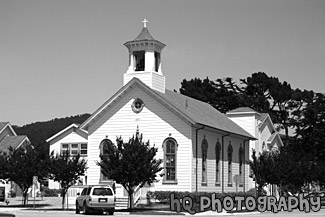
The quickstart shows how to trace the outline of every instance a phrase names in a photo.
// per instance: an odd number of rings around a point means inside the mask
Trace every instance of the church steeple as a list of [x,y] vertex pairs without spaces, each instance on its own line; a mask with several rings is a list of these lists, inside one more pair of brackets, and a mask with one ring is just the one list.
[[162,73],[161,66],[161,54],[162,50],[166,45],[154,39],[148,30],[147,25],[148,20],[144,19],[144,26],[138,36],[134,40],[126,42],[124,45],[128,48],[129,54],[129,66],[127,71],[124,75],[124,85],[129,82],[132,78],[136,77],[153,89],[165,93],[165,78]]

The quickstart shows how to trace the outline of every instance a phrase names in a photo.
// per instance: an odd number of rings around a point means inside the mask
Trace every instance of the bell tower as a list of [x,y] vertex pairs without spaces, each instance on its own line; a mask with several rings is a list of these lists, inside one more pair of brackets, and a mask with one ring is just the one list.
[[162,73],[161,66],[161,54],[162,50],[166,45],[153,38],[149,32],[147,28],[147,22],[149,22],[145,19],[143,20],[144,25],[140,33],[134,40],[126,42],[124,45],[126,46],[129,52],[129,66],[127,71],[124,75],[124,85],[128,83],[134,77],[138,78],[148,86],[153,89],[161,92],[165,94],[165,77]]

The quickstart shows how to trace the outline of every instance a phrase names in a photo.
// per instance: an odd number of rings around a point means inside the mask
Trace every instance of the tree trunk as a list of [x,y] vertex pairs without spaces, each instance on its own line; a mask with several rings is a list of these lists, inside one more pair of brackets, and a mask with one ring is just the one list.
[[134,207],[134,203],[133,199],[134,201],[133,196],[133,189],[132,189],[128,191],[129,199],[129,211],[133,212],[134,210],[133,211]]
[[283,145],[288,146],[289,142],[289,132],[287,131],[289,131],[287,126],[284,127],[285,131],[285,135],[286,139],[285,140],[285,144]]
[[65,199],[66,191],[64,190],[62,190],[62,210],[65,210]]
[[28,187],[27,190],[23,190],[23,205],[25,208],[27,199],[28,193]]

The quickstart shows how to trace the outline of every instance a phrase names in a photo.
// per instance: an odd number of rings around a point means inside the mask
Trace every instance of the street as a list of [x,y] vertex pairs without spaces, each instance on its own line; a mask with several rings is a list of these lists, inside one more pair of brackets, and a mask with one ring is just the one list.
[[[194,215],[195,216],[205,217],[205,216],[209,217],[214,216],[234,216],[234,215],[238,216],[242,215],[243,216],[266,217],[273,216],[271,217],[277,216],[286,217],[305,216],[316,217],[325,216],[325,209],[322,209],[318,212],[312,212],[306,213],[295,210],[292,212],[280,212],[276,214],[271,212],[259,213],[256,212],[252,213],[241,213],[243,214],[235,213],[237,214],[221,213],[207,212]],[[45,216],[54,216],[75,217],[83,214],[77,214],[73,211],[46,211],[24,210],[17,210],[11,209],[13,210],[0,209],[0,213],[10,213],[14,214],[18,217],[22,217]],[[164,215],[167,216],[175,216],[176,213],[171,215],[162,213],[153,214],[149,213],[142,213],[138,212],[138,213],[131,214],[124,212],[116,212],[113,216],[122,216],[137,217],[145,215],[147,217]],[[92,214],[89,216],[103,216],[105,215]],[[191,216],[190,214],[186,214],[187,216]]]

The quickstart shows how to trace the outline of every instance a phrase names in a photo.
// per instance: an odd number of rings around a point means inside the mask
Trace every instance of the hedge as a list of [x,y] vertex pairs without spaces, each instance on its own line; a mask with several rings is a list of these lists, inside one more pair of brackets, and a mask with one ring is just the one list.
[[223,193],[209,192],[190,192],[170,191],[156,191],[154,192],[151,191],[147,192],[147,199],[149,200],[153,199],[161,203],[169,203],[170,201],[170,194],[174,193],[174,197],[180,199],[185,197],[186,196],[190,196],[196,204],[200,202],[200,197],[203,196],[211,197],[211,194],[214,193],[216,194],[216,198],[222,199],[227,196],[233,197],[238,196],[242,196],[246,197],[251,196],[255,197],[255,193],[253,191],[245,192],[227,192]]

